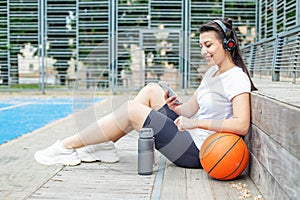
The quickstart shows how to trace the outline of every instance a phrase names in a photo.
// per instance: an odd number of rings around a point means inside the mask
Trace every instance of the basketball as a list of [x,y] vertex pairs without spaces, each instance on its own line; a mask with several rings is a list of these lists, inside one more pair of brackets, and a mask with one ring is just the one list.
[[214,133],[205,139],[200,149],[200,161],[202,165],[204,170],[213,178],[220,180],[230,180],[235,178],[241,174],[244,170],[248,164],[249,154],[247,146],[242,137],[232,133]]

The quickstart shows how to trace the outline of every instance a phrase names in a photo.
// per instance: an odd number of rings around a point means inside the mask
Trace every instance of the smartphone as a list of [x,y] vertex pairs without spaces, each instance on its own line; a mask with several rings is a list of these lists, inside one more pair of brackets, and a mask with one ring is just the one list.
[[[177,94],[173,91],[175,90],[171,90],[173,89],[169,87],[169,84],[163,81],[159,81],[158,83],[164,91],[168,91],[168,97],[175,96],[177,97]],[[183,104],[177,100],[176,103],[179,104]]]

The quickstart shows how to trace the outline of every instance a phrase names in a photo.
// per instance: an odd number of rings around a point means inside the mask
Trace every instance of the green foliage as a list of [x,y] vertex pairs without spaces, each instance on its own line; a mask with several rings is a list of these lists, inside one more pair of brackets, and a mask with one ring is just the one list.
[[39,84],[19,84],[15,85],[11,85],[11,88],[16,89],[39,89]]

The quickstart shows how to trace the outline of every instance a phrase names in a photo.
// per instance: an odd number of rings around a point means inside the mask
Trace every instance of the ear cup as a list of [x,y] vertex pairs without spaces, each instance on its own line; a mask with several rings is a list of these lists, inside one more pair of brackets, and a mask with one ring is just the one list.
[[230,39],[224,38],[223,45],[225,50],[230,51],[232,50],[236,47],[236,43],[234,39]]
[[233,34],[231,30],[226,27],[222,21],[218,20],[214,20],[214,21],[223,31],[225,37],[223,41],[223,46],[226,51],[232,51],[236,46],[236,41],[233,39],[232,34]]

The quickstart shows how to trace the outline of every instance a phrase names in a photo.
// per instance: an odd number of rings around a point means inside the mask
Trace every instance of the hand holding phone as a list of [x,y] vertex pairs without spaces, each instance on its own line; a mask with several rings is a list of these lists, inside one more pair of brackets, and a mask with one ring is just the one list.
[[159,83],[158,83],[162,88],[164,91],[168,91],[168,95],[170,95],[167,97],[176,96],[177,98],[177,94],[169,87],[168,83],[167,83],[163,81],[159,81]]
[[[164,91],[168,91],[168,97],[175,96],[177,97],[177,94],[173,91],[175,90],[171,90],[173,89],[169,87],[168,83],[167,83],[163,81],[159,81],[158,83],[162,88]],[[181,101],[180,103],[177,99],[176,104],[181,104]]]

